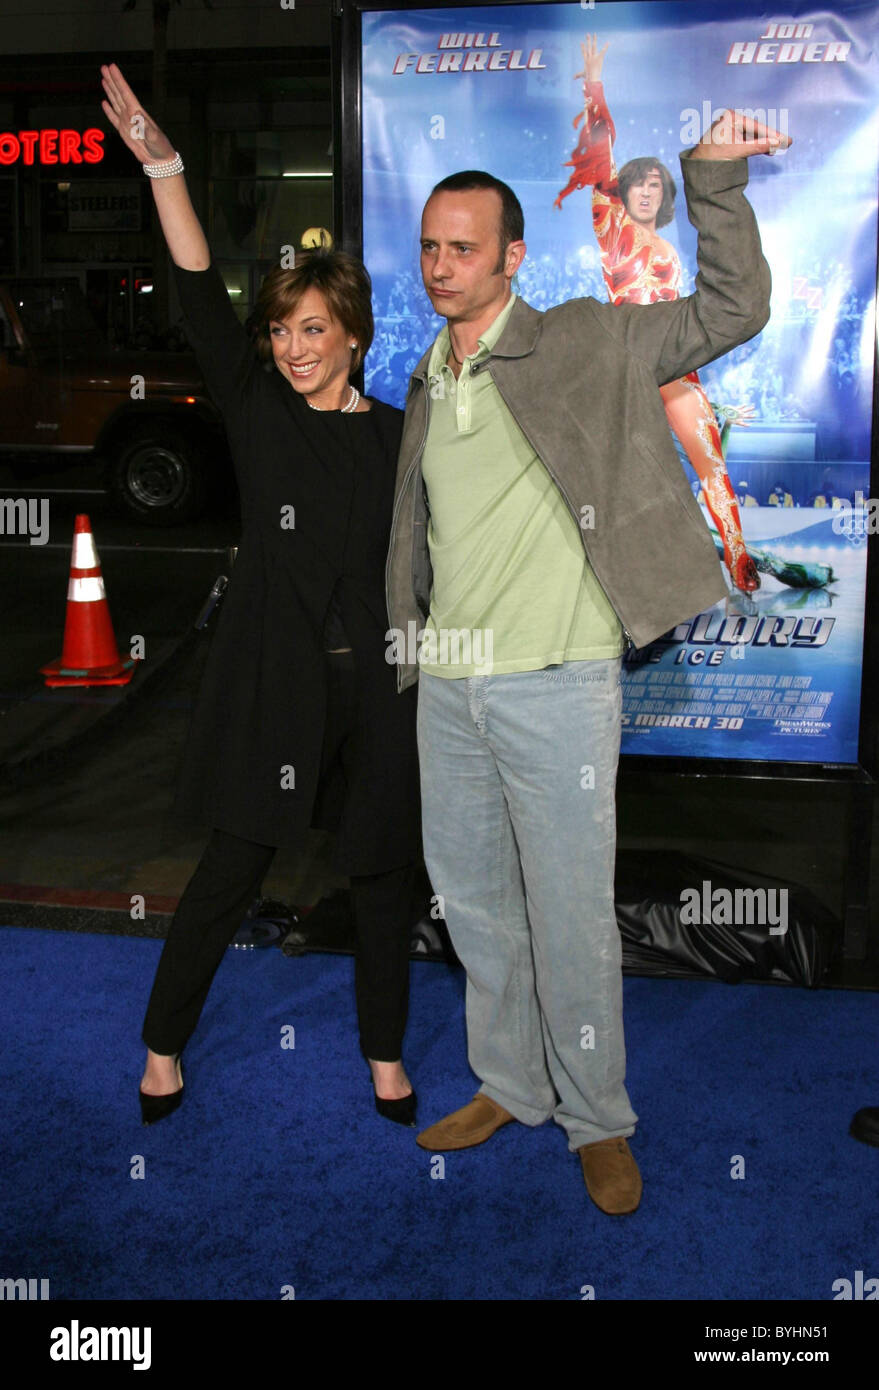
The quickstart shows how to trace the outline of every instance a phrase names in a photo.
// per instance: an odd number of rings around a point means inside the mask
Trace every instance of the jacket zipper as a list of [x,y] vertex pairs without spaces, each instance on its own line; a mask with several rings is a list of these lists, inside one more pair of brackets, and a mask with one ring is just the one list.
[[[426,398],[425,407],[426,411],[424,429],[421,441],[406,475],[395,503],[393,511],[385,579],[386,594],[390,594],[390,579],[391,559],[394,549],[400,508],[411,478],[423,453],[429,426],[429,399],[427,382],[425,378],[420,378]],[[402,671],[398,664],[397,677],[397,690],[400,694],[402,687]],[[410,556],[410,574],[414,595],[414,567]]]

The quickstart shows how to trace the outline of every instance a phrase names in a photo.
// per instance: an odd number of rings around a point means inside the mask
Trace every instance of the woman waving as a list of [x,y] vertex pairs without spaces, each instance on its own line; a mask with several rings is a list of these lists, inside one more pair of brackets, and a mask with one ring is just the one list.
[[190,338],[208,386],[223,415],[241,497],[242,529],[236,564],[214,637],[185,753],[178,806],[212,830],[204,856],[180,901],[161,957],[142,1033],[149,1052],[139,1095],[145,1124],[176,1110],[182,1098],[181,1054],[196,1025],[217,966],[259,889],[277,848],[300,846],[310,825],[334,812],[338,868],[351,879],[357,942],[355,984],[361,1048],[370,1065],[379,1113],[408,1125],[415,1122],[415,1096],[401,1061],[407,1006],[411,882],[420,844],[414,690],[396,694],[395,669],[386,659],[384,576],[402,412],[361,396],[350,380],[370,345],[373,329],[370,279],[361,263],[340,252],[314,251],[292,269],[275,268],[264,280],[248,333],[235,314],[186,189],[182,159],[138,102],[116,64],[102,67],[105,115],[149,176]]

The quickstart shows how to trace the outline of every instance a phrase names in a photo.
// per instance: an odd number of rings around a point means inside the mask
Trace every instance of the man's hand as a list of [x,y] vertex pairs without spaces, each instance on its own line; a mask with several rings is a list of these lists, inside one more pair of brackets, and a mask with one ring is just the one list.
[[589,82],[597,82],[601,80],[601,76],[604,58],[610,43],[606,43],[599,53],[597,42],[597,35],[587,35],[585,43],[580,44],[583,57],[584,68],[582,72],[575,74],[575,79],[582,78]]
[[778,149],[787,149],[792,143],[790,138],[767,126],[740,111],[725,110],[687,157],[694,159],[711,159],[715,160],[744,158],[757,154],[774,155]]

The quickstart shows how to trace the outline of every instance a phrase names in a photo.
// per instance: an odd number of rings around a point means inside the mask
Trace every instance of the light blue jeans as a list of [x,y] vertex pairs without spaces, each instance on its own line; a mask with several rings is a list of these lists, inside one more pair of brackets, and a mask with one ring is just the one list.
[[538,671],[451,679],[420,673],[418,719],[425,859],[435,894],[440,894],[451,939],[467,973],[466,1010],[469,1061],[486,1094],[526,1125],[538,1125],[551,1116],[566,1130],[569,1150],[606,1138],[632,1135],[637,1118],[626,1093],[620,938],[614,911],[615,787],[621,728],[620,658],[566,663]]

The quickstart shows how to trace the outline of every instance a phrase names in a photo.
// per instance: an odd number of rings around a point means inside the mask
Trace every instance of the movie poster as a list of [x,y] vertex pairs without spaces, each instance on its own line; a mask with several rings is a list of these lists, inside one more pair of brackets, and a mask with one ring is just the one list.
[[[796,762],[857,762],[867,542],[879,523],[870,491],[870,438],[874,362],[879,128],[875,44],[879,4],[793,5],[777,12],[748,0],[586,4],[573,3],[363,12],[362,69],[364,258],[375,283],[376,340],[367,360],[367,390],[402,406],[410,373],[441,326],[424,293],[419,274],[419,214],[433,184],[456,169],[485,169],[512,185],[523,204],[528,254],[513,288],[538,310],[581,295],[624,300],[639,293],[638,267],[610,265],[601,221],[638,215],[631,188],[622,199],[615,174],[642,156],[667,170],[679,190],[670,222],[655,230],[662,239],[649,294],[688,295],[694,287],[696,241],[680,189],[679,155],[702,136],[722,107],[741,107],[794,140],[777,158],[752,158],[747,196],[755,210],[773,279],[770,323],[756,339],[701,369],[684,408],[665,402],[680,460],[713,534],[729,590],[728,599],[625,659],[623,753]],[[601,53],[600,90],[596,90],[594,60]]]

